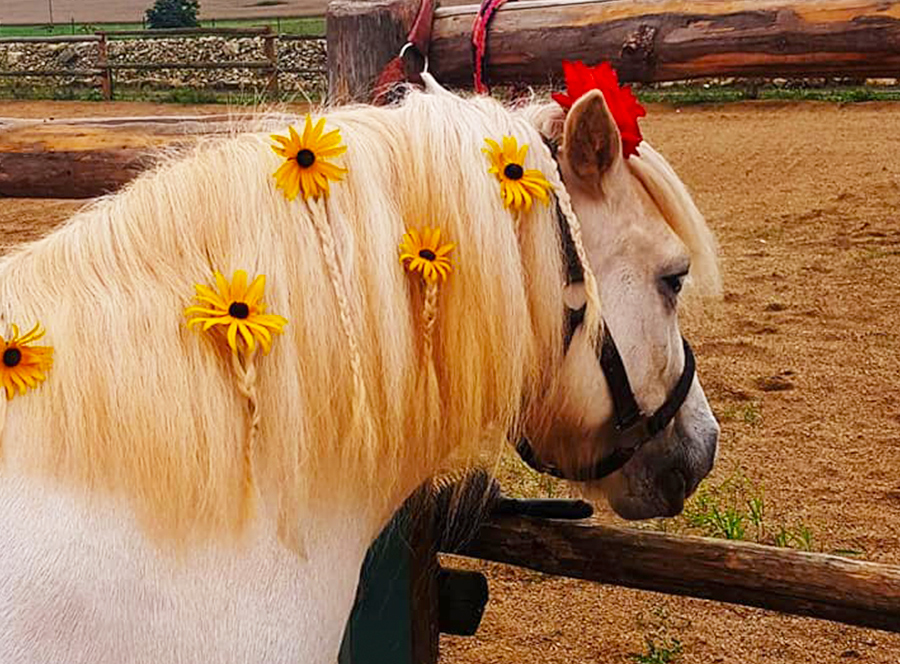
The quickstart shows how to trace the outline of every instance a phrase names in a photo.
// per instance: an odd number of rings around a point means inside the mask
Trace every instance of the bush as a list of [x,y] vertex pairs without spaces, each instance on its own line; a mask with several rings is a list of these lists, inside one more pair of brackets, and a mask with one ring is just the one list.
[[156,0],[151,8],[147,9],[145,14],[148,26],[152,29],[190,27],[199,27],[197,16],[199,9],[199,0]]

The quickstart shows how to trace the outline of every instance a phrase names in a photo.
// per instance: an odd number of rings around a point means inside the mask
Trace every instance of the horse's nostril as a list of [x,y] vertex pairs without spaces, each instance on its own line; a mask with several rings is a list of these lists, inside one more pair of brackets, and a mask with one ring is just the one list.
[[688,486],[688,482],[682,469],[674,468],[661,476],[659,482],[662,495],[668,507],[666,516],[674,516],[678,514],[683,510]]

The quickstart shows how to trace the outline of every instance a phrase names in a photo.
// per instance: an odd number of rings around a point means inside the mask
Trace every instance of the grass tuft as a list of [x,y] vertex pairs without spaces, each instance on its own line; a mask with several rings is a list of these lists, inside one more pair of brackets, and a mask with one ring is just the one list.
[[682,652],[682,645],[678,639],[662,639],[659,643],[651,637],[646,638],[646,649],[644,653],[632,653],[627,656],[638,664],[670,664],[680,659]]

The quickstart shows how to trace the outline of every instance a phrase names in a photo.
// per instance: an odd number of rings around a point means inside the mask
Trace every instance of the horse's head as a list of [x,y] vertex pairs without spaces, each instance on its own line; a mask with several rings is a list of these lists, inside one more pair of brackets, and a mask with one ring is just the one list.
[[679,330],[678,307],[681,288],[695,271],[699,281],[716,281],[714,240],[678,178],[664,160],[644,142],[638,157],[624,158],[620,133],[599,90],[582,96],[562,122],[560,116],[538,118],[544,133],[555,134],[560,143],[558,157],[562,176],[581,224],[585,252],[596,277],[604,322],[601,338],[592,341],[579,325],[578,310],[584,302],[584,290],[570,258],[570,336],[561,375],[545,406],[536,434],[519,449],[537,467],[602,490],[617,513],[630,520],[679,513],[685,500],[714,466],[719,428],[693,369],[693,357]]

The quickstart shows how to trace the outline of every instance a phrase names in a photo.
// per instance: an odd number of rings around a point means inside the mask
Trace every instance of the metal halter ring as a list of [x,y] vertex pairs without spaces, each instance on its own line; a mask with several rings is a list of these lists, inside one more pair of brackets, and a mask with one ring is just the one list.
[[411,42],[407,42],[401,49],[398,57],[402,59],[406,53],[410,48],[414,49],[424,60],[424,67],[420,73],[423,74],[428,73],[429,63],[428,56],[422,55],[418,48],[415,44]]

